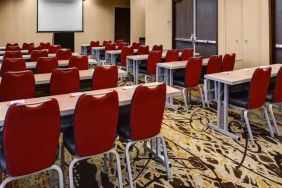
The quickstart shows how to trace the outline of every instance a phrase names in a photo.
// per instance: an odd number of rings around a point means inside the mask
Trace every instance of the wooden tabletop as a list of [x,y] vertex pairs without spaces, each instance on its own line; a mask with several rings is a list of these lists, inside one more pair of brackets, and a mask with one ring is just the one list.
[[[36,85],[45,84],[49,84],[50,82],[51,77],[51,73],[47,73],[43,74],[34,74],[35,79],[35,83]],[[88,80],[92,79],[93,74],[94,70],[95,69],[91,69],[87,70],[83,70],[79,71],[80,76],[80,80]],[[121,77],[125,77],[127,74],[127,72],[123,70],[119,69],[118,70],[118,76]],[[1,76],[0,78],[0,84],[1,82]]]
[[[37,62],[26,62],[26,68],[29,69],[35,69],[36,67]],[[59,67],[64,67],[68,66],[69,62],[69,60],[60,60],[58,61]],[[94,59],[90,58],[88,60],[89,65],[97,64],[97,63]],[[2,65],[3,64],[0,64],[0,70]]]
[[[31,56],[32,55],[29,54],[21,56],[24,58],[22,59],[29,60],[30,60]],[[48,57],[56,57],[56,54],[52,53],[53,54],[48,54]],[[78,56],[81,54],[76,53],[72,53],[73,56]],[[0,61],[3,61],[3,56],[0,56]]]
[[[110,50],[105,52],[108,54],[118,55],[121,54],[122,50]],[[134,53],[137,53],[138,49],[134,49],[134,51],[133,49]]]
[[92,50],[105,50],[105,46],[101,46],[99,47],[92,47]]
[[[215,81],[229,85],[237,85],[243,83],[250,82],[252,78],[253,74],[256,69],[256,68],[260,68],[258,67],[253,67],[255,68],[246,69],[234,70],[234,71],[218,73],[214,74],[205,75],[205,78],[211,80]],[[272,65],[267,65],[271,67],[272,67],[271,76],[273,77],[277,76],[277,74],[282,64],[274,64]]]
[[[188,61],[176,61],[174,62],[170,62],[158,63],[157,66],[160,67],[168,69],[173,69],[171,70],[178,69],[185,69]],[[204,60],[203,58],[203,66],[206,66],[208,64],[209,58],[205,58]]]
[[[135,61],[147,60],[149,55],[147,54],[145,55],[135,55],[127,56],[127,59]],[[167,51],[163,51],[162,54],[162,58],[165,58],[166,56]],[[182,52],[179,52],[179,56],[181,56]]]
[[[25,100],[25,104],[36,103],[45,101],[51,98],[56,98],[59,104],[61,116],[70,115],[74,113],[74,111],[78,98],[79,97],[74,97],[69,94],[65,94],[63,95],[59,95],[44,97],[28,99]],[[133,86],[127,87],[129,86],[125,87],[119,87],[110,89],[106,89],[93,91],[84,92],[84,93],[91,95],[101,96],[105,94],[114,90],[118,92],[119,100],[119,106],[122,106],[130,104],[134,93],[135,89],[138,86]],[[0,105],[0,126],[3,126],[7,110],[10,104],[10,102],[1,102]],[[167,86],[167,97],[178,96],[182,95],[181,94],[180,90]],[[160,83],[151,83],[149,84],[143,84],[145,85],[154,87]]]

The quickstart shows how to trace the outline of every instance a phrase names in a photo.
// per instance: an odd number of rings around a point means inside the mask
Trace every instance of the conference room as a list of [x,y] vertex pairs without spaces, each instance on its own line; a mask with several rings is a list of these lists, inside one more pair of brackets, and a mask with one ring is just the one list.
[[166,188],[199,187],[269,187],[274,188],[282,187],[282,45],[282,0],[73,0],[0,0],[0,7],[0,188],[59,187],[81,188],[100,187],[108,188],[115,187],[162,187]]

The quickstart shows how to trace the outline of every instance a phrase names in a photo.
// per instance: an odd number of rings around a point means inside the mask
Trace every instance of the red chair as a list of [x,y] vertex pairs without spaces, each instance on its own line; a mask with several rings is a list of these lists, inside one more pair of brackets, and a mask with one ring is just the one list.
[[80,70],[88,70],[89,67],[88,58],[87,56],[71,56],[69,60],[69,66],[70,68],[75,67],[79,69]]
[[127,61],[126,63],[127,59],[127,56],[133,55],[134,53],[134,51],[132,47],[124,46],[122,49],[120,57],[120,63],[118,60],[116,63],[117,65],[126,67],[127,65]]
[[[151,87],[140,86],[136,88],[132,100],[129,112],[120,112],[119,122],[118,129],[118,135],[126,140],[130,140],[129,141],[126,146],[125,152],[126,158],[126,164],[128,172],[129,182],[129,187],[134,187],[131,172],[129,150],[131,146],[138,142],[145,141],[150,141],[155,140],[157,147],[161,147],[159,146],[162,145],[162,149],[165,161],[165,165],[168,179],[170,179],[170,168],[168,162],[167,151],[165,142],[162,136],[159,135],[163,118],[166,100],[166,84],[161,84],[153,88]],[[161,150],[161,148],[156,148],[159,149]]]
[[53,95],[57,95],[71,93],[78,92],[80,88],[80,81],[79,70],[76,68],[68,68],[70,69],[61,70],[57,69],[53,71],[51,76],[50,83],[50,94]]
[[123,46],[124,47],[129,45],[125,42],[121,42],[117,45],[118,47],[117,48],[118,50],[122,50]]
[[221,72],[221,67],[222,57],[220,54],[219,56],[215,55],[210,57],[208,62],[206,74],[212,74]]
[[6,51],[21,51],[21,48],[18,46],[8,46],[6,49]]
[[135,43],[135,41],[132,45],[132,48],[135,49],[140,49],[138,48],[142,45],[139,43]]
[[5,75],[3,74],[9,71],[14,71],[12,72],[21,71],[25,71],[26,69],[26,64],[24,59],[22,58],[8,58],[4,59],[2,64],[0,74],[1,72],[1,76]]
[[40,58],[39,58],[37,62],[35,71],[37,75],[38,74],[51,73],[56,69],[58,68],[58,61],[56,57],[42,57]]
[[77,102],[75,111],[74,115],[73,126],[73,130],[70,130],[64,133],[64,144],[69,152],[74,158],[71,162],[69,166],[69,176],[70,188],[74,187],[73,170],[74,165],[79,161],[88,159],[101,154],[106,154],[111,153],[115,155],[116,159],[118,179],[118,183],[120,188],[122,188],[122,177],[121,172],[120,159],[118,154],[114,148],[114,143],[115,143],[118,119],[119,107],[119,103],[117,91],[113,91],[101,97],[97,97],[89,95],[84,95],[80,96]]
[[168,50],[166,54],[165,61],[166,62],[174,62],[179,60],[179,51],[177,50]]
[[10,46],[19,46],[19,44],[17,43],[7,43],[6,46],[6,48]]
[[236,57],[236,54],[234,53],[232,54],[226,54],[223,59],[222,64],[222,66],[221,71],[224,72],[233,71],[234,69]]
[[144,55],[149,54],[149,46],[141,46],[138,48],[137,55]]
[[276,119],[273,111],[273,107],[274,105],[282,103],[282,67],[280,67],[279,71],[276,78],[275,85],[273,90],[271,90],[267,96],[267,102],[269,102],[268,108],[269,108],[270,115],[272,119],[273,124],[276,131],[276,134],[279,136],[280,131],[279,131]]
[[110,40],[106,41],[103,41],[103,46],[106,46],[106,44],[110,43],[111,45],[112,41]]
[[157,63],[161,63],[162,53],[161,51],[153,51],[149,54],[147,62],[147,66],[140,66],[139,70],[139,74],[140,73],[145,75],[145,83],[148,83],[148,77],[153,76],[157,75],[156,74],[156,71]]
[[152,49],[152,51],[163,51],[163,45],[154,45]]
[[91,40],[90,45],[87,49],[87,53],[90,54],[91,54],[91,49],[94,47],[100,47],[100,42],[98,41],[92,41]]
[[188,49],[184,49],[182,52],[181,57],[180,56],[181,61],[187,61],[191,58],[194,57],[194,49],[192,48]]
[[47,171],[56,170],[59,174],[59,182],[60,188],[63,188],[64,184],[62,171],[60,167],[54,164],[56,160],[59,142],[60,132],[60,114],[58,102],[54,99],[50,99],[36,104],[28,104],[24,105],[20,104],[14,104],[9,107],[5,119],[3,132],[4,138],[3,147],[1,147],[0,158],[1,171],[8,176],[1,184],[1,187],[5,187],[8,183],[18,179]]
[[95,68],[92,79],[92,90],[97,90],[101,89],[114,88],[118,86],[118,69],[116,65],[114,66],[104,66],[106,67],[100,66]]
[[116,50],[115,45],[116,44],[106,43],[105,47],[105,51],[107,51]]
[[69,60],[69,59],[72,55],[72,50],[70,49],[59,49],[58,51],[57,49],[56,56],[58,59],[59,60]]
[[52,45],[49,47],[48,54],[56,54],[58,50],[62,48],[61,45]]
[[6,51],[4,54],[3,59],[10,58],[22,58],[22,55],[21,51]]
[[115,45],[118,46],[121,44],[124,44],[125,43],[123,39],[120,39],[116,41]]
[[28,51],[29,54],[33,54],[31,53],[35,50],[42,50],[44,49],[40,46],[36,47],[35,46],[31,46]]
[[42,48],[43,49],[47,49],[48,51],[51,45],[50,42],[45,43],[41,42],[40,45]]
[[22,48],[22,50],[29,50],[30,47],[34,46],[34,43],[23,43]]
[[24,71],[16,72],[8,72],[4,73],[1,80],[0,89],[0,102],[9,101],[22,99],[33,98],[35,95],[35,81],[34,76],[32,72],[28,70]]
[[186,67],[184,80],[174,80],[174,85],[178,86],[183,88],[182,91],[185,107],[188,112],[188,105],[187,98],[188,92],[195,88],[197,88],[199,89],[203,107],[205,108],[205,103],[201,86],[200,85],[202,70],[203,59],[201,57],[195,58],[193,57],[189,59],[187,64]]
[[33,52],[32,50],[30,61],[33,62],[37,62],[39,58],[44,57],[48,57],[48,52],[45,50],[34,50]]
[[231,93],[230,97],[229,98],[229,104],[235,106],[236,106],[243,110],[244,117],[249,135],[251,140],[252,145],[256,145],[255,144],[252,132],[248,118],[248,111],[253,109],[262,108],[264,112],[264,116],[266,117],[267,123],[270,133],[271,137],[275,137],[274,136],[272,128],[266,108],[264,106],[270,81],[271,70],[271,66],[267,68],[258,68],[254,71],[250,85],[248,91],[238,92]]

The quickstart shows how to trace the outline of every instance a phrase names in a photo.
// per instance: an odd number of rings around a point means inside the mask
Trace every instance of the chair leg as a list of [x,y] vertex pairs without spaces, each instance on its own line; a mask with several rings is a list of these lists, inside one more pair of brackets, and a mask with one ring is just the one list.
[[203,93],[201,86],[198,86],[200,93],[201,98],[203,107],[203,108],[207,107],[205,105],[205,101]]
[[60,150],[60,154],[61,168],[64,176],[65,172],[65,162],[64,151],[65,153],[64,146],[64,142],[62,141]]
[[267,112],[266,107],[263,106],[262,108],[263,108],[264,113],[267,123],[270,133],[271,137],[274,137],[274,135],[271,123],[270,124],[270,120]]
[[74,188],[74,184],[73,171],[74,164],[78,162],[80,160],[78,159],[73,159],[70,164],[69,167],[69,184],[70,188]]
[[149,83],[148,82],[149,75],[145,75],[145,83]]
[[59,178],[59,187],[62,188],[64,187],[64,179],[62,170],[59,166],[55,165],[52,165],[51,169],[56,170],[58,172]]
[[130,146],[134,143],[130,142],[126,145],[125,156],[126,154],[126,164],[128,173],[129,183],[129,187],[132,188],[133,188],[133,182],[131,169],[130,162],[129,150]]
[[119,188],[122,188],[123,186],[122,180],[121,167],[120,162],[120,158],[116,150],[112,149],[114,150],[111,150],[111,154],[112,152],[116,157],[117,172],[118,178],[118,182]]
[[182,93],[185,106],[186,111],[188,111],[187,97],[186,94],[187,89],[185,87],[183,90],[182,88]]
[[270,104],[269,104],[268,108],[269,106],[269,111],[273,122],[274,126],[275,127],[277,136],[279,136],[280,133],[278,128],[277,123],[273,110],[273,106],[274,105]]
[[6,177],[8,178],[4,179],[4,182],[3,180],[0,186],[0,188],[5,188],[6,185],[11,182],[19,178],[15,177]]
[[255,144],[252,132],[248,118],[248,110],[245,110],[244,113],[244,117],[246,124],[247,128],[251,141],[252,145],[256,145]]
[[168,160],[167,150],[165,141],[163,137],[159,136],[159,139],[160,137],[162,143],[163,153],[165,161],[165,166],[167,174],[168,181],[171,177],[171,173]]

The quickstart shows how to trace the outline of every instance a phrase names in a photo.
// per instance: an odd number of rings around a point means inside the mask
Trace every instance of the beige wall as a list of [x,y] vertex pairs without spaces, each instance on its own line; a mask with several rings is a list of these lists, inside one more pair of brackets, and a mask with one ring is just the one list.
[[138,42],[140,37],[145,37],[145,0],[132,0],[130,1],[131,15],[131,42]]
[[[19,42],[20,44],[24,42],[34,42],[38,44],[41,41],[52,41],[52,33],[36,33],[37,0],[0,0],[0,21],[1,25],[0,38],[0,46],[4,46],[8,42]],[[80,45],[83,43],[89,43],[90,40],[97,40],[114,39],[114,7],[130,7],[130,0],[85,0],[84,3],[84,32],[75,34],[75,51],[78,52],[80,51]]]
[[172,24],[171,26],[172,20],[172,0],[146,0],[145,9],[145,30],[146,44],[150,46],[154,45],[155,44],[162,44],[164,45],[164,49],[171,49],[172,47]]

